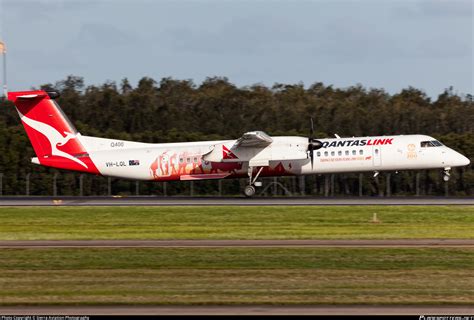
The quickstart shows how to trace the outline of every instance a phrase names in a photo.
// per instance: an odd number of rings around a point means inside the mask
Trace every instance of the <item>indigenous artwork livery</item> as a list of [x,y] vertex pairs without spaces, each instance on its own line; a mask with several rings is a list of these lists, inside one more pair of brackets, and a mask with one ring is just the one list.
[[56,168],[130,179],[163,181],[216,179],[248,177],[250,181],[244,191],[247,196],[255,195],[255,186],[262,185],[256,179],[265,176],[280,176],[348,172],[374,172],[375,176],[381,171],[392,171],[418,169],[443,169],[445,173],[445,181],[449,180],[449,170],[453,167],[468,165],[471,161],[459,153],[449,148],[433,138],[425,135],[408,135],[390,136],[317,139],[313,138],[312,120],[310,137],[286,136],[271,137],[260,130],[244,133],[239,139],[231,140],[154,144],[84,136],[77,131],[55,101],[59,94],[55,92],[38,91],[10,92],[7,96],[15,105],[36,154],[32,159],[33,163]]

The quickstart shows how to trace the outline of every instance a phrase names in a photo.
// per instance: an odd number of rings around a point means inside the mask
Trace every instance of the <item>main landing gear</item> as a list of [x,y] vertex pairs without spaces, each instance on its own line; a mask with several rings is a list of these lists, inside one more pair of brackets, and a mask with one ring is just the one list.
[[450,167],[446,167],[445,169],[444,167],[444,173],[443,180],[446,182],[448,182],[450,178],[450,169],[451,169]]
[[261,186],[261,182],[256,181],[263,169],[263,167],[260,167],[255,176],[253,178],[253,171],[254,167],[249,167],[248,170],[249,181],[249,185],[245,186],[244,193],[246,197],[251,197],[255,195],[256,191],[255,187],[257,187]]
[[256,191],[255,187],[252,185],[247,185],[244,190],[244,193],[246,197],[250,197],[254,196],[254,195]]

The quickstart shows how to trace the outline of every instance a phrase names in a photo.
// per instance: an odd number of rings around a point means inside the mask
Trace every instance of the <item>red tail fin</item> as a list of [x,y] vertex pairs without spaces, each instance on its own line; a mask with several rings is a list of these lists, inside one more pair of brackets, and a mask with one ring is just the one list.
[[86,150],[80,141],[80,135],[63,112],[57,103],[53,99],[59,95],[57,93],[47,92],[40,90],[36,91],[8,92],[8,99],[14,102],[28,136],[38,158],[32,161],[42,165],[65,169],[94,173],[98,173],[97,169],[90,158]]

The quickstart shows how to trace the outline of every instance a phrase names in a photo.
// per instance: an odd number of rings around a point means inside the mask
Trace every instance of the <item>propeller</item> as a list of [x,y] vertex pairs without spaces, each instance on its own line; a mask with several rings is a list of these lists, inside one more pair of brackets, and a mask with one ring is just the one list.
[[314,158],[314,150],[320,149],[322,147],[323,143],[320,141],[314,138],[313,139],[314,131],[314,123],[312,118],[310,118],[310,134],[308,138],[308,150],[311,163],[311,167],[313,170]]

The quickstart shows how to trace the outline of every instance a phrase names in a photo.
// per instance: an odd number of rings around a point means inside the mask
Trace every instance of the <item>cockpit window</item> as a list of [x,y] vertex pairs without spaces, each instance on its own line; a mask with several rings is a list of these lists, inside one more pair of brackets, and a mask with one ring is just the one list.
[[436,140],[432,140],[434,141],[423,141],[421,142],[421,146],[422,148],[427,147],[438,147],[443,145],[443,144]]

